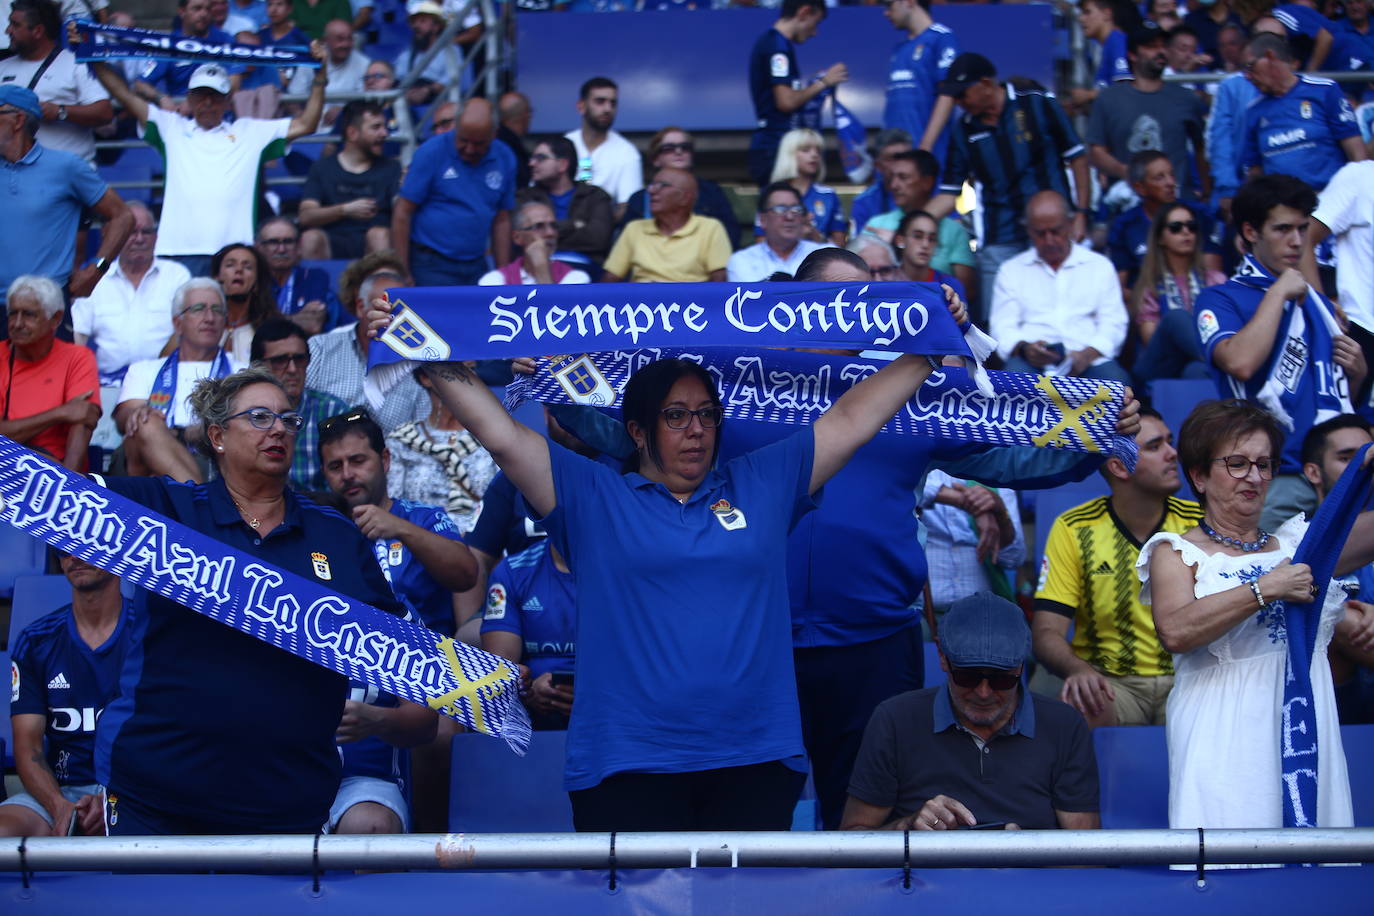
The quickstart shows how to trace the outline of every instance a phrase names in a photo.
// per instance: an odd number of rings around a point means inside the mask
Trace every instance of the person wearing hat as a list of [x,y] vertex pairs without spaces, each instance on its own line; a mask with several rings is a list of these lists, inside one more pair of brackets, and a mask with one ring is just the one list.
[[[229,125],[223,119],[230,106],[231,78],[225,68],[214,63],[197,66],[188,83],[189,118],[150,104],[129,89],[116,70],[104,62],[94,62],[90,68],[110,94],[138,121],[145,141],[161,151],[166,162],[166,185],[156,255],[180,261],[195,276],[208,275],[212,254],[229,244],[255,238],[254,217],[261,161],[282,156],[289,142],[316,131],[324,105],[325,69],[315,69],[308,101],[297,117],[273,119],[239,118]],[[314,59],[323,61],[324,46],[317,40],[310,47]],[[71,40],[79,41],[75,25],[71,25]]]
[[[1084,148],[1061,106],[1051,93],[997,82],[995,65],[983,55],[965,51],[955,59],[939,89],[959,104],[965,113],[951,125],[949,150],[938,192],[925,209],[939,220],[950,213],[965,181],[981,183],[980,203],[984,210],[977,257],[983,301],[973,320],[980,325],[989,313],[998,267],[1028,247],[1028,235],[1021,216],[1030,197],[1039,191],[1054,190],[1078,205],[1073,220],[1073,238],[1079,240],[1085,238],[1091,188]],[[1073,191],[1064,170],[1066,165],[1073,175]]]
[[901,694],[879,705],[868,725],[851,780],[841,829],[946,830],[979,826],[1010,829],[1088,829],[1100,827],[1098,776],[1092,739],[1081,713],[1062,702],[1030,693],[1021,682],[1022,667],[1031,650],[1031,635],[1022,611],[1013,603],[986,591],[953,602],[944,618],[939,634],[941,665],[949,677],[946,685]]
[[[412,44],[395,59],[395,68],[398,78],[403,78],[415,68],[417,63],[440,37],[448,22],[448,16],[442,5],[434,0],[412,0],[405,6],[412,35]],[[428,63],[415,82],[406,92],[407,101],[413,105],[425,105],[435,100],[457,71],[458,65],[457,52],[452,46],[443,49]]]
[[[0,203],[7,218],[0,221],[0,305],[11,282],[21,275],[36,274],[53,280],[74,298],[89,295],[119,253],[132,228],[134,219],[120,197],[100,178],[84,159],[71,153],[42,146],[35,139],[44,111],[36,93],[15,83],[0,84],[0,172],[7,173],[0,186]],[[83,207],[90,208],[103,223],[101,242],[95,263],[74,271],[76,234]]]

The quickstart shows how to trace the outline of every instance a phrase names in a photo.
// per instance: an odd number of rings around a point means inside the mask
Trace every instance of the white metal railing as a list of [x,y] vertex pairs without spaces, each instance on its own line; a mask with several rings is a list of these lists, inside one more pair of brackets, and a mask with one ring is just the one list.
[[367,869],[536,869],[728,867],[1002,867],[1177,865],[1199,868],[1223,864],[1374,863],[1374,828],[1341,829],[1159,830],[864,832],[616,833],[179,837],[6,838],[0,841],[0,872],[127,870],[162,873],[209,870],[283,872]]

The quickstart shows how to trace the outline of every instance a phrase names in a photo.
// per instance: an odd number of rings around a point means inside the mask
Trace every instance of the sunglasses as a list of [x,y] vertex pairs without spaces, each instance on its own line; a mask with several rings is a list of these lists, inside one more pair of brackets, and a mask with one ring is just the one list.
[[682,142],[680,143],[667,143],[661,144],[658,148],[658,153],[690,153],[694,151],[694,144],[690,142]]
[[1176,234],[1181,232],[1186,229],[1189,233],[1196,234],[1198,226],[1197,220],[1182,220],[1168,222],[1165,227],[1168,232]]
[[289,364],[299,368],[305,368],[309,363],[311,358],[309,353],[292,353],[266,357],[262,360],[275,370],[285,369]]
[[660,411],[668,427],[675,430],[681,430],[689,427],[693,416],[697,418],[704,429],[719,427],[723,417],[723,409],[719,407],[709,407],[696,410],[689,410],[685,408],[668,408]]
[[1004,691],[1012,689],[1020,682],[1020,676],[1001,669],[969,668],[959,668],[951,666],[948,673],[951,681],[958,686],[965,689],[977,689],[985,679],[993,691]]

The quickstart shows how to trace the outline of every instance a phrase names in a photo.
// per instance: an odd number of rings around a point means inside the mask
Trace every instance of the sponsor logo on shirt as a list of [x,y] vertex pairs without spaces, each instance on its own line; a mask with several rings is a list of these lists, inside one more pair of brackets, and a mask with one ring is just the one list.
[[499,583],[491,586],[488,591],[484,620],[496,620],[503,619],[506,612],[507,599],[505,587]]
[[459,175],[457,171],[454,167],[450,166],[443,172],[442,179],[458,179]]
[[82,732],[91,733],[95,731],[96,725],[100,710],[93,707],[73,708],[50,707],[50,728],[54,731],[67,733],[74,732]]
[[777,78],[782,78],[788,76],[789,72],[789,62],[786,54],[782,53],[775,53],[770,59],[770,72],[772,77]]
[[890,72],[889,81],[894,83],[899,82],[904,82],[913,80],[915,75],[913,70],[906,69],[900,69]]
[[1219,323],[1215,314],[1210,310],[1202,310],[1197,317],[1197,325],[1200,338],[1204,344],[1219,332]]
[[716,501],[710,508],[717,520],[725,530],[741,530],[747,527],[747,523],[744,513],[739,508],[735,507],[727,500],[723,498]]
[[1282,131],[1272,134],[1267,138],[1266,142],[1269,147],[1276,147],[1300,142],[1306,140],[1306,131],[1302,128],[1295,128],[1287,131]]
[[316,576],[323,580],[328,580],[332,579],[332,573],[326,554],[319,552],[312,552],[311,556],[312,568]]
[[948,70],[956,56],[955,48],[946,48],[942,54],[938,62],[938,68],[942,71]]
[[543,605],[536,596],[531,596],[529,600],[525,601],[522,606],[522,610],[531,613],[542,613],[544,609]]
[[1092,575],[1109,575],[1112,573],[1112,569],[1109,563],[1104,560],[1099,565],[1099,566],[1092,571]]
[[71,685],[65,677],[64,672],[59,672],[56,676],[49,681],[47,685],[47,689],[52,690],[69,689]]

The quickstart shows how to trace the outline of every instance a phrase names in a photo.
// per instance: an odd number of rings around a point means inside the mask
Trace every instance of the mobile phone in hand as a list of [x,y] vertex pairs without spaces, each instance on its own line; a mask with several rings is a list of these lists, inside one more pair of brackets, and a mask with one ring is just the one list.
[[573,688],[575,675],[574,671],[570,670],[556,670],[551,672],[551,684],[556,687],[562,687]]

